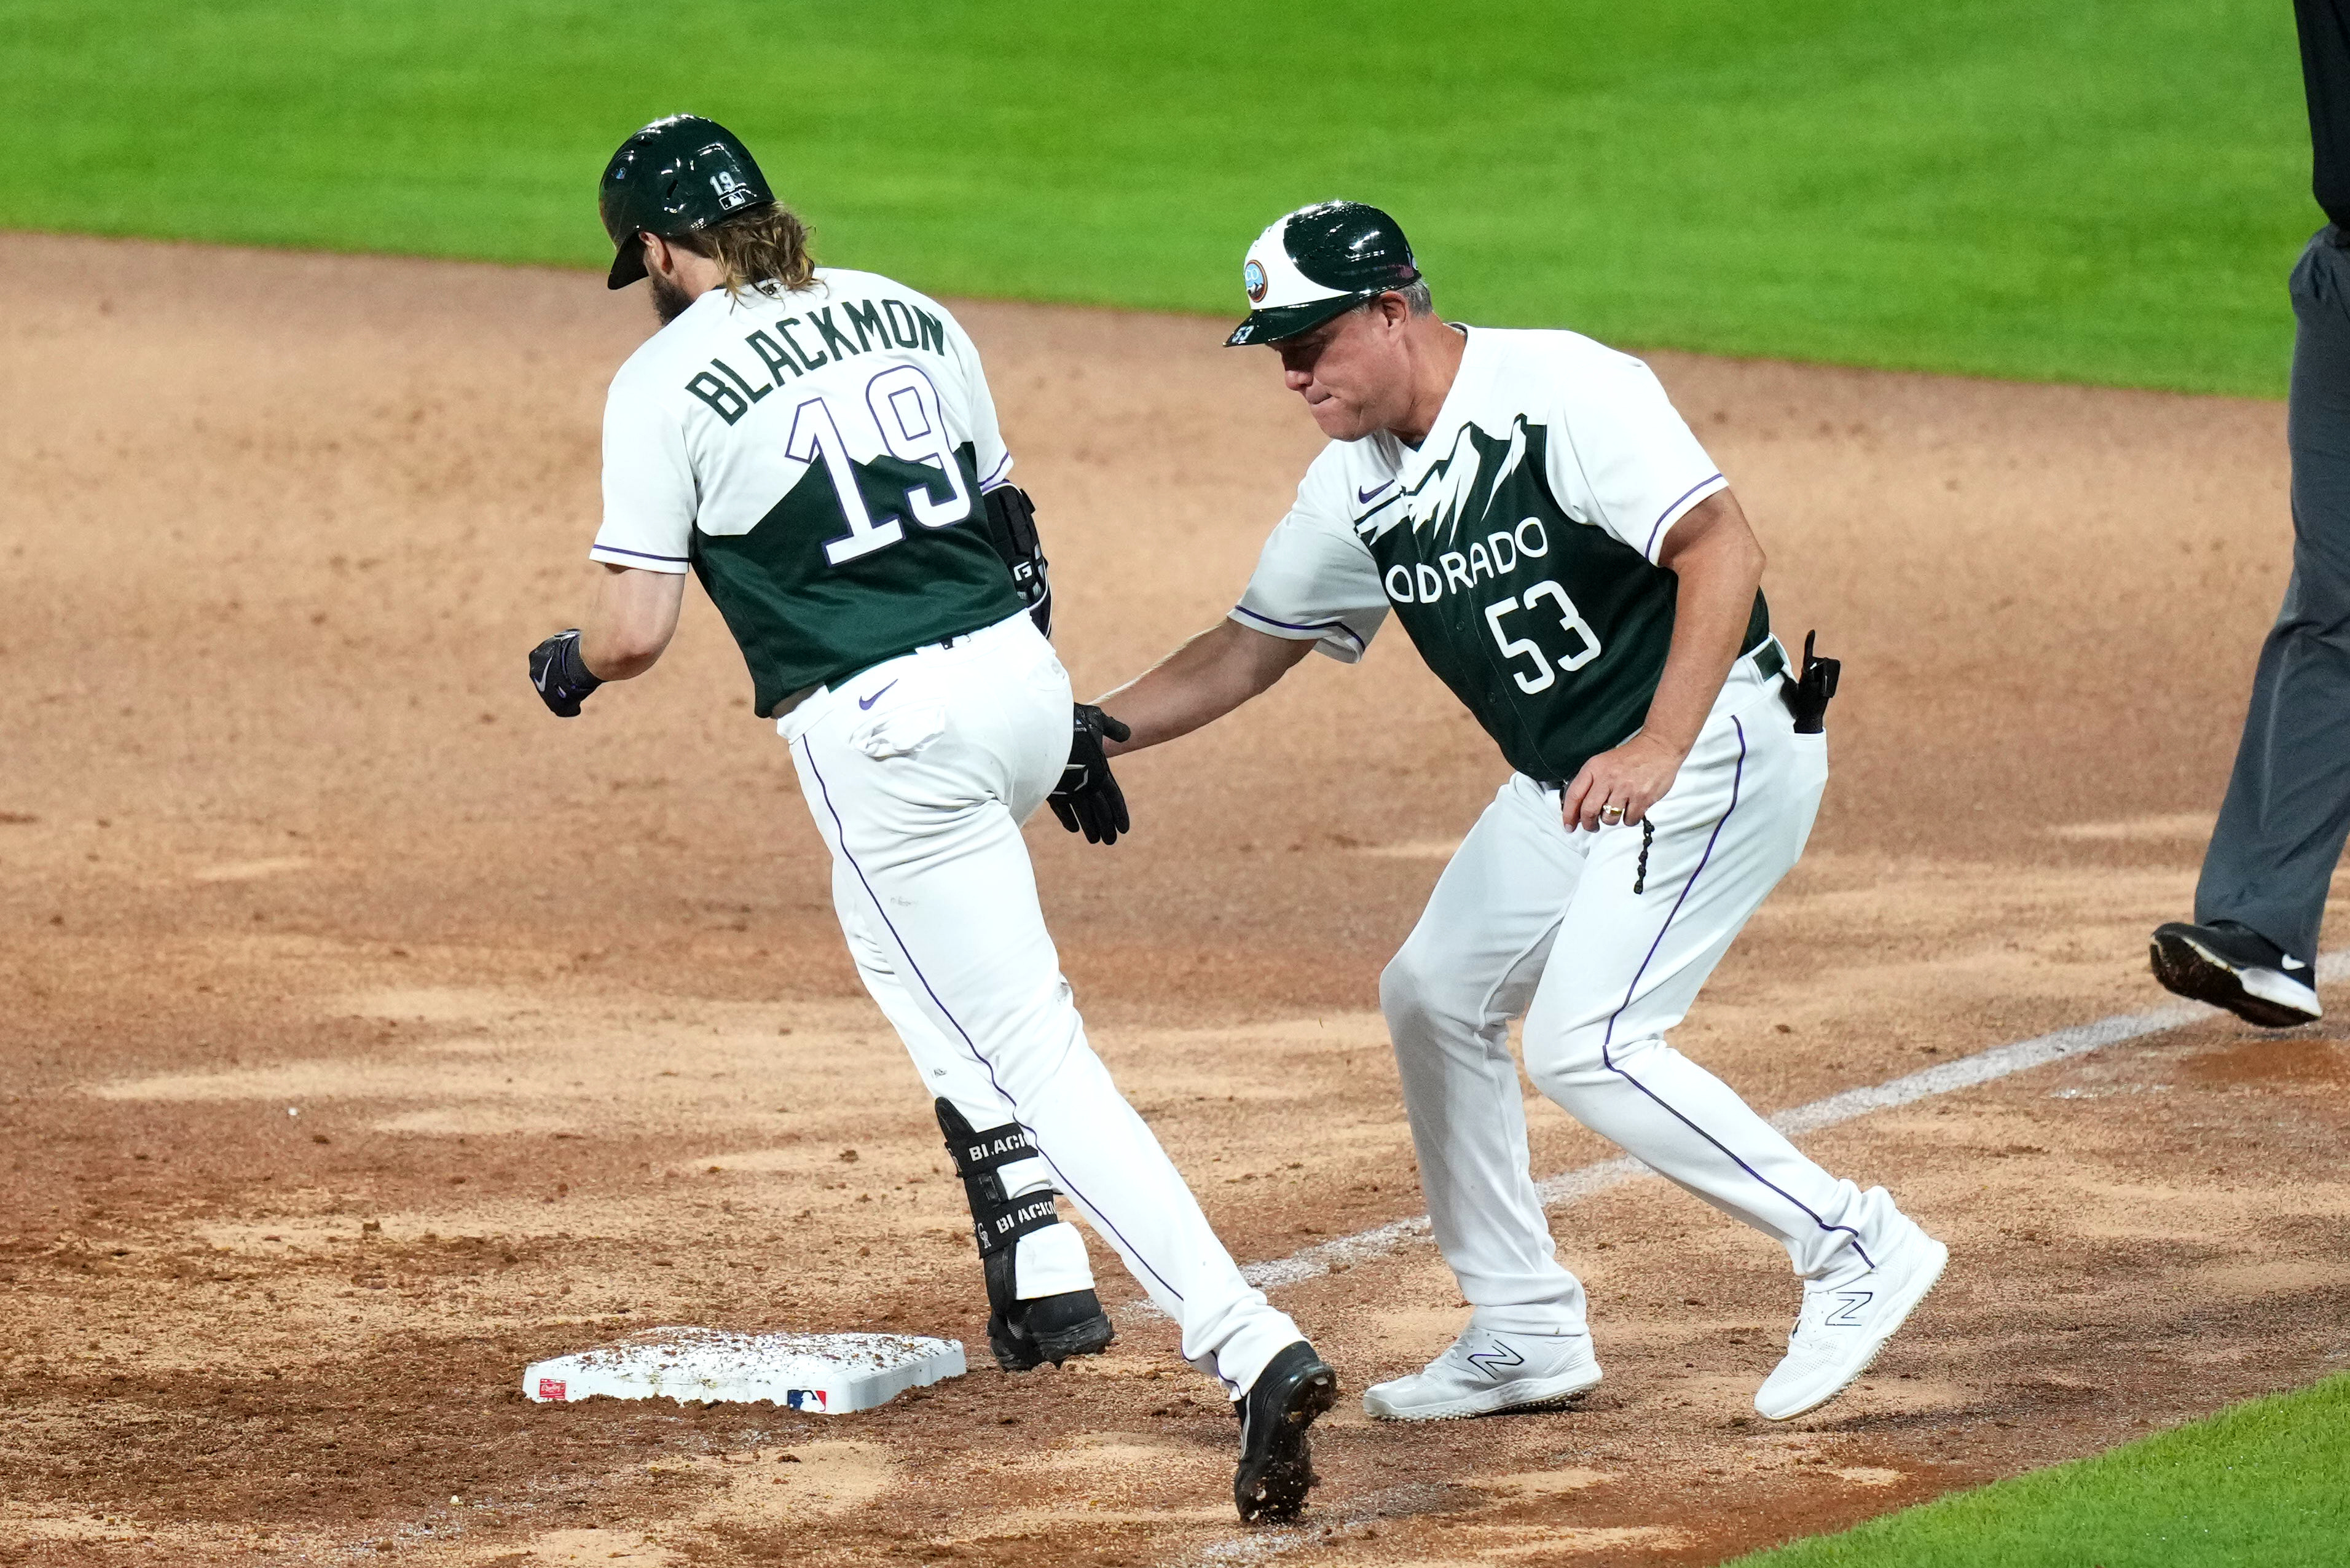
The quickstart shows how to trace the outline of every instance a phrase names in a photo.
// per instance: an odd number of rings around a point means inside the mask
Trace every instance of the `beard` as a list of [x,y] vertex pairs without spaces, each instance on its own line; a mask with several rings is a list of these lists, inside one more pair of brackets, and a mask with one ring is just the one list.
[[648,276],[652,306],[661,325],[665,327],[679,317],[693,302],[693,298],[676,284],[665,278],[660,273],[648,271]]

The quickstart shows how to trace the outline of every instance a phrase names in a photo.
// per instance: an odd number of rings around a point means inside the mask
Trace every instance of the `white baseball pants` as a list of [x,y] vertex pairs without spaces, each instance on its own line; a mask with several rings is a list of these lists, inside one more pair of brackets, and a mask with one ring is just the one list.
[[[1123,1099],[1088,1041],[1043,919],[1020,826],[1058,781],[1070,747],[1072,696],[1066,671],[1024,613],[962,639],[893,659],[806,701],[777,725],[791,745],[807,804],[833,856],[835,906],[862,980],[905,1044],[930,1095],[951,1099],[976,1130],[1016,1122],[1029,1129],[1042,1156],[998,1172],[1013,1196],[1057,1186],[1181,1330],[1184,1357],[1238,1393],[1300,1333],[1243,1279],[1149,1128]],[[1065,1223],[1019,1239],[1017,1293],[1026,1299],[1092,1285],[1082,1240]]]
[[1563,826],[1559,793],[1517,774],[1499,791],[1442,875],[1421,919],[1383,976],[1382,993],[1436,1239],[1482,1323],[1582,1331],[1586,1306],[1582,1285],[1560,1262],[1530,1174],[1523,1098],[1505,1035],[1519,1015],[1528,1078],[1572,1116],[1689,1191],[1784,1242],[1799,1274],[1810,1280],[1865,1267],[1896,1210],[1881,1188],[1866,1193],[1822,1170],[1715,1077],[1665,1043],[1738,931],[1802,852],[1827,779],[1825,736],[1796,734],[1773,680],[1742,658],[1672,788],[1649,814],[1656,828],[1641,875],[1642,829],[1634,824],[1575,833]]

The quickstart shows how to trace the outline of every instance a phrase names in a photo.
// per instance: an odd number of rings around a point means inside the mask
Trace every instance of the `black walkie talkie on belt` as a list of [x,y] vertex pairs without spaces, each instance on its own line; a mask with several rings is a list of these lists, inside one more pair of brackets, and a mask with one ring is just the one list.
[[1816,630],[1807,632],[1799,678],[1783,679],[1780,695],[1794,718],[1794,730],[1795,733],[1814,734],[1823,732],[1825,708],[1837,692],[1841,666],[1840,659],[1815,657],[1814,650]]

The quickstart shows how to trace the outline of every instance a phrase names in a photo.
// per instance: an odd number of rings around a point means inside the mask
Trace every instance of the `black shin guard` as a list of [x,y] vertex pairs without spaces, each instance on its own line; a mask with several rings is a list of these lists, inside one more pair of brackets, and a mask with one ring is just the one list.
[[[1010,1258],[1019,1237],[1057,1222],[1056,1191],[1049,1189],[1017,1199],[1010,1198],[996,1172],[1005,1165],[1038,1157],[1027,1129],[1014,1122],[979,1133],[951,1100],[941,1097],[935,1102],[937,1118],[970,1205],[977,1247],[983,1259]],[[1003,1305],[991,1296],[991,1305]]]
[[1051,1359],[1056,1366],[1070,1355],[1095,1354],[1107,1347],[1114,1333],[1092,1290],[1022,1300],[1017,1293],[1016,1257],[1018,1238],[1058,1222],[1055,1189],[1049,1189],[1017,1199],[1008,1196],[997,1171],[1005,1165],[1038,1157],[1027,1130],[1014,1122],[979,1132],[951,1101],[941,1096],[935,1101],[936,1116],[969,1203],[990,1306],[989,1334],[993,1353],[1004,1371],[1024,1371]]

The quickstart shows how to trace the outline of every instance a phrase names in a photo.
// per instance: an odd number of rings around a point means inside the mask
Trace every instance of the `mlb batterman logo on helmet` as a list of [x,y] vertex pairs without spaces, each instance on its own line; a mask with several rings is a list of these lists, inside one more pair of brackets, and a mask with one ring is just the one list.
[[[749,205],[761,199],[759,192],[753,186],[741,180],[733,170],[722,165],[713,173],[711,182],[720,210],[730,213]],[[722,144],[712,144],[696,156],[699,160],[725,151]]]

